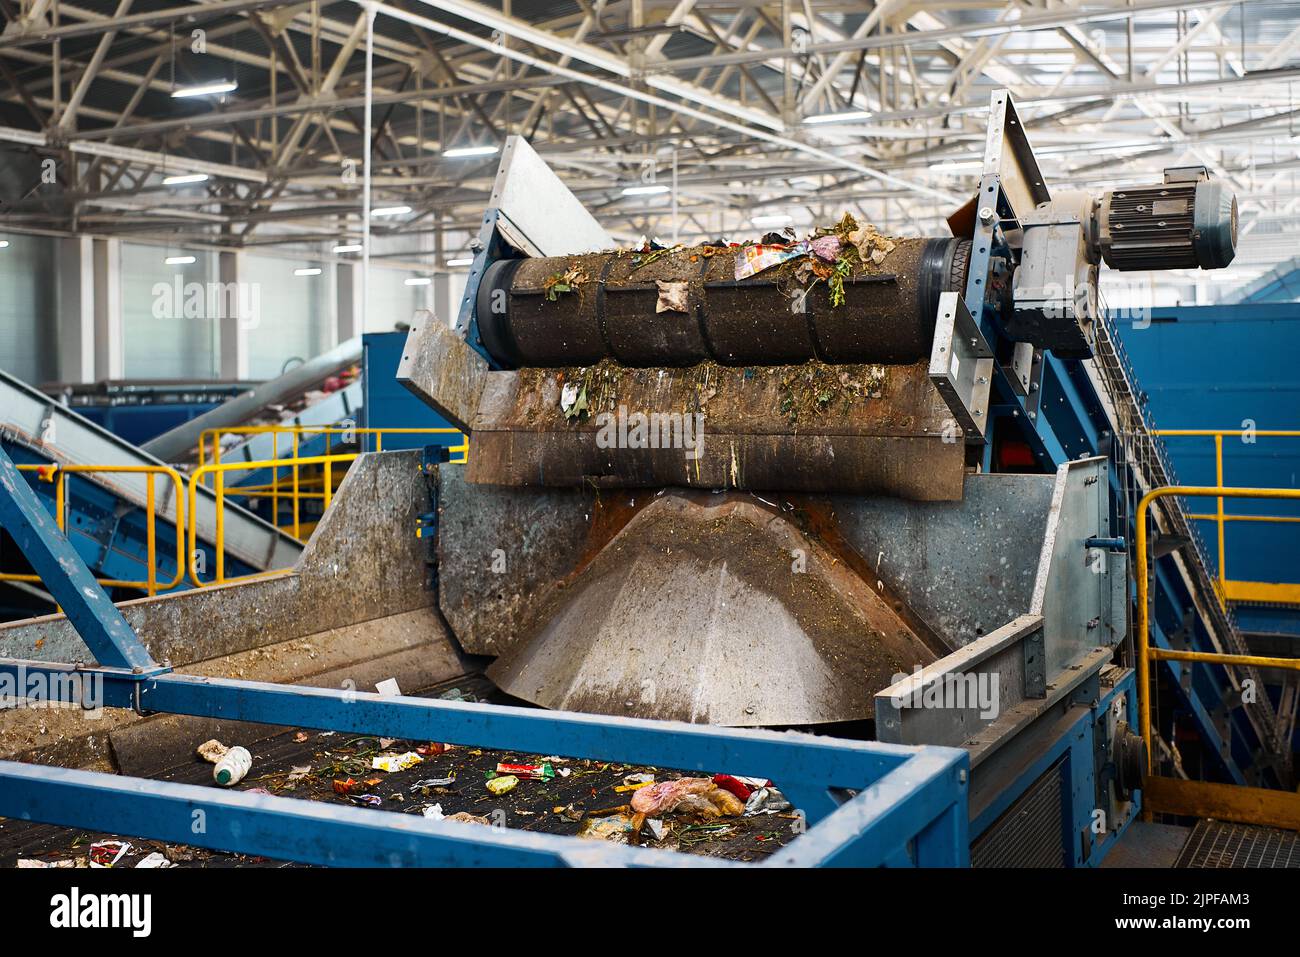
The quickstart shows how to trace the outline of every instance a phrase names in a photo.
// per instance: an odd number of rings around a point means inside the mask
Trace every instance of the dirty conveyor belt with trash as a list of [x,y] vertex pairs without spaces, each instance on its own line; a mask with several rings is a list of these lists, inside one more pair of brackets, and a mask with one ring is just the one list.
[[[245,745],[253,755],[252,768],[232,789],[295,798],[372,807],[376,813],[396,813],[457,820],[467,827],[494,826],[587,838],[749,862],[758,861],[793,840],[803,828],[803,817],[784,800],[777,783],[766,789],[761,781],[729,777],[722,768],[712,778],[660,768],[424,742],[392,740],[346,733],[291,729]],[[0,818],[0,867],[169,867],[294,866],[287,862],[109,834]],[[464,678],[416,696],[496,703],[513,703],[483,678]],[[212,765],[196,751],[209,742],[197,742],[193,760],[163,771],[157,779],[216,788]],[[651,812],[638,816],[633,802]],[[523,765],[535,770],[510,769],[502,765]]]

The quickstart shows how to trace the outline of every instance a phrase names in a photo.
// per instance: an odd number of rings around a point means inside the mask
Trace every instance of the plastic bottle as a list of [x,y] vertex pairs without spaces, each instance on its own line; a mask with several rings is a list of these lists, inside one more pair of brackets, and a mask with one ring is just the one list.
[[243,779],[251,768],[252,756],[248,750],[238,745],[229,749],[214,768],[213,774],[215,782],[224,786],[233,786]]

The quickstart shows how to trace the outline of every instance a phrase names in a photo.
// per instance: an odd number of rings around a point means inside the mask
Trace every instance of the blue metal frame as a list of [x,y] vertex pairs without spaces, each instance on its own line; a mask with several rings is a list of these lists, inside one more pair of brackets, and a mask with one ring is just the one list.
[[1084,832],[1092,834],[1093,816],[1097,808],[1097,778],[1094,751],[1098,725],[1117,697],[1127,697],[1127,714],[1137,715],[1136,675],[1130,671],[1126,677],[1093,703],[1076,721],[1016,777],[1014,781],[971,822],[971,835],[979,836],[990,826],[1035,782],[1063,756],[1066,760],[1066,782],[1069,790],[1064,796],[1066,811],[1062,820],[1062,838],[1064,847],[1069,849],[1068,864],[1073,867],[1096,867],[1121,838],[1130,823],[1136,818],[1141,806],[1141,800],[1131,801],[1122,820],[1107,822],[1107,831],[1085,851],[1080,838]]
[[[812,827],[776,857],[774,863],[941,866],[969,864],[967,805],[969,758],[965,750],[888,744],[457,702],[176,674],[156,664],[9,459],[0,450],[0,522],[28,556],[102,668],[0,658],[0,674],[19,697],[34,696],[33,686],[42,688],[41,700],[370,734],[603,759],[701,772],[718,770],[776,779]],[[698,862],[697,858],[592,843],[576,838],[463,826],[342,806],[0,761],[0,816],[84,827],[310,863],[357,865],[394,864],[641,864],[669,866]]]

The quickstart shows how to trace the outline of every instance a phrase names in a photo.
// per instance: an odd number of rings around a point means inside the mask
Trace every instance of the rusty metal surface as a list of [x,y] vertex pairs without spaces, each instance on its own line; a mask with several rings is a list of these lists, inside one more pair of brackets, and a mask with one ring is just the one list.
[[[629,369],[610,364],[567,370],[528,369],[512,373],[491,373],[473,424],[474,446],[468,473],[471,482],[509,485],[611,487],[674,486],[896,495],[909,499],[950,501],[961,498],[965,446],[953,438],[950,414],[928,379],[926,364],[833,366],[812,364],[741,369],[708,364],[685,369]],[[661,442],[676,447],[638,448],[618,436],[618,421],[632,422],[635,414],[676,417],[659,420],[699,430],[700,442]],[[585,418],[568,420],[560,407],[563,386],[578,381],[587,392],[589,409]]]
[[550,708],[702,722],[732,726],[797,725],[859,720],[873,716],[872,696],[897,674],[935,660],[935,655],[855,573],[786,517],[737,494],[704,497],[670,491],[651,500],[577,574],[534,592],[513,623],[516,640],[489,669],[489,676],[510,694]]
[[881,497],[832,496],[831,501],[839,527],[849,544],[869,561],[873,573],[886,583],[954,650],[990,632],[1029,609],[1053,491],[1054,475],[979,474],[967,476],[962,500],[949,503],[916,503]]
[[518,625],[543,590],[571,573],[590,549],[589,539],[599,514],[607,505],[593,493],[574,489],[539,490],[467,484],[463,467],[444,465],[439,470],[439,605],[461,647],[469,654],[496,655],[507,649],[516,636]]
[[488,368],[486,361],[443,321],[427,310],[416,311],[399,364],[397,378],[406,388],[462,430],[467,430],[476,410],[485,385]]

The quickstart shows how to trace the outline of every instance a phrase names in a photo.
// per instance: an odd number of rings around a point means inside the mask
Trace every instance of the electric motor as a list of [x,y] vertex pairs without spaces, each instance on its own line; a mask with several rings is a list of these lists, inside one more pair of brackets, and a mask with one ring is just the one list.
[[1187,268],[1217,269],[1229,265],[1235,254],[1238,214],[1236,196],[1221,183],[1211,179],[1202,167],[1166,170],[1164,184],[1121,188],[1104,193],[1096,207],[1096,235],[1101,256],[1109,267],[1122,271]]

